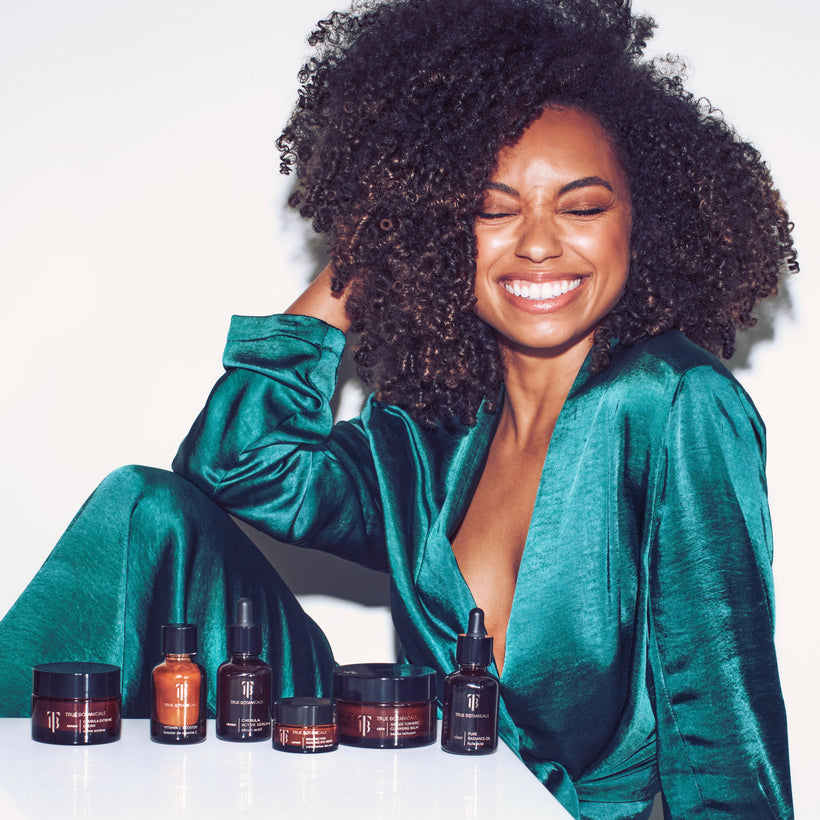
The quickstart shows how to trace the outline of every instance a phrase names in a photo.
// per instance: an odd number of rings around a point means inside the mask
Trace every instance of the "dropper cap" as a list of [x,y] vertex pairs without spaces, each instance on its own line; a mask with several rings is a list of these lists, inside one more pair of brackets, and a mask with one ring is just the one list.
[[487,636],[484,624],[484,611],[477,607],[470,610],[467,633],[458,635],[457,643],[456,660],[459,665],[487,666],[491,663],[493,639]]
[[232,654],[245,654],[256,655],[260,653],[262,648],[262,632],[261,627],[253,623],[253,606],[251,600],[243,597],[237,601],[235,623],[227,626],[227,642],[228,652]]

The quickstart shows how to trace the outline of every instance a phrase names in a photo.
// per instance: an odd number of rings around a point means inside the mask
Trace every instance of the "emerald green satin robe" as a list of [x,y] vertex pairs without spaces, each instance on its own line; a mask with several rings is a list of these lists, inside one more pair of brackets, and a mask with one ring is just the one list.
[[[774,654],[770,530],[765,488],[763,427],[747,396],[720,364],[676,332],[624,349],[602,374],[582,368],[558,419],[541,479],[510,616],[502,684],[500,736],[575,816],[598,820],[645,817],[656,790],[663,788],[667,819],[792,817],[785,719]],[[456,640],[474,603],[449,545],[480,475],[497,418],[483,412],[473,428],[422,430],[402,411],[371,398],[359,419],[334,425],[329,405],[345,337],[336,329],[305,317],[235,318],[225,356],[226,371],[178,453],[173,468],[185,478],[150,468],[122,468],[102,482],[0,625],[0,715],[28,714],[33,662],[91,660],[122,666],[124,714],[143,717],[148,713],[150,668],[159,661],[159,625],[186,619],[200,626],[200,660],[210,672],[209,706],[213,711],[215,667],[225,658],[225,625],[240,594],[253,598],[279,695],[327,693],[333,661],[327,642],[260,553],[224,511],[231,511],[281,540],[327,550],[391,574],[394,622],[407,660],[432,665],[442,676],[454,668]]]
[[[773,646],[772,541],[766,495],[764,428],[748,396],[721,364],[675,331],[621,351],[606,371],[593,376],[585,363],[560,414],[545,463],[520,569],[507,635],[500,726],[501,737],[574,814],[598,819],[644,816],[653,795],[662,787],[667,818],[779,818],[792,816],[785,718]],[[475,427],[424,430],[399,409],[371,398],[358,420],[333,424],[329,402],[345,337],[336,329],[305,317],[234,318],[225,354],[226,372],[178,453],[173,467],[226,509],[283,541],[318,548],[391,573],[393,620],[407,660],[433,666],[441,676],[454,668],[456,640],[474,603],[448,542],[471,500],[498,418],[482,412]]]

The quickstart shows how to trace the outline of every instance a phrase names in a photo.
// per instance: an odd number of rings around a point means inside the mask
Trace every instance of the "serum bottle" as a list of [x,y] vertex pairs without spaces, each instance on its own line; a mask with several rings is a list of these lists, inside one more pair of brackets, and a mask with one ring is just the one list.
[[271,738],[271,667],[258,657],[262,647],[262,629],[253,622],[252,602],[247,598],[240,598],[237,603],[235,623],[227,626],[227,646],[230,657],[228,661],[220,665],[217,672],[217,700],[216,733],[219,738],[230,741],[259,741]]
[[467,755],[492,753],[497,749],[498,732],[499,681],[485,670],[492,660],[492,638],[486,635],[483,610],[475,608],[470,611],[467,632],[458,636],[456,658],[460,668],[446,677],[444,684],[443,713],[441,744],[443,750],[450,753]]
[[166,659],[152,670],[151,693],[152,711],[150,733],[152,741],[168,744],[191,744],[203,741],[206,736],[206,675],[204,669],[191,658],[197,652],[197,627],[192,624],[170,624],[161,626],[161,647]]

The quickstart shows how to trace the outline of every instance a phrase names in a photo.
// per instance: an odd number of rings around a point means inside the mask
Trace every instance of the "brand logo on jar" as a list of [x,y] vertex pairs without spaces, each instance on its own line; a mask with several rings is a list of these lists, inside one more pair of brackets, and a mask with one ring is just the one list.
[[183,681],[175,684],[176,694],[177,699],[184,702],[187,698],[187,690],[188,686],[187,682]]
[[243,697],[248,699],[252,697],[253,693],[254,687],[253,681],[248,680],[242,682],[242,691]]
[[357,719],[358,724],[360,733],[362,736],[366,736],[369,732],[371,727],[371,717],[366,715],[360,715]]
[[283,728],[279,728],[278,733],[279,739],[278,737],[278,742],[282,745],[286,745],[288,741],[288,730]]
[[466,697],[468,707],[470,711],[474,712],[478,709],[480,699],[478,694],[474,693],[468,693]]
[[52,711],[47,711],[47,724],[49,729],[53,734],[59,728],[60,724],[59,713]]

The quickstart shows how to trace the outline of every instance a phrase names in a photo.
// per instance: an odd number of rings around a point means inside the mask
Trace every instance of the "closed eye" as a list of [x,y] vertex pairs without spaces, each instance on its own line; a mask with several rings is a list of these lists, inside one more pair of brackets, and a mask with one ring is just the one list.
[[512,216],[515,214],[508,212],[478,212],[477,217],[483,219],[498,219]]
[[605,209],[601,207],[593,207],[595,208],[579,209],[572,209],[565,212],[571,215],[584,217],[585,216],[594,216],[604,212]]

